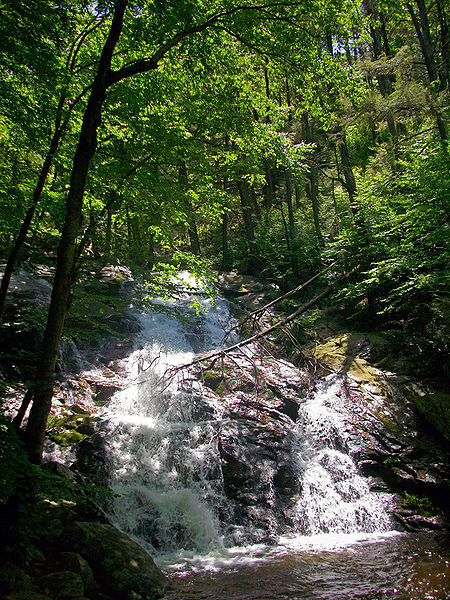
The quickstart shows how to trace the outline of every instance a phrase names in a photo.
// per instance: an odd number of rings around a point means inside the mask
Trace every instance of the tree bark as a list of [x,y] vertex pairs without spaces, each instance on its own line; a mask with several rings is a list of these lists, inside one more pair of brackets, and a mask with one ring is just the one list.
[[37,183],[32,196],[32,202],[27,211],[15,241],[7,262],[1,284],[0,289],[0,326],[2,322],[6,297],[12,275],[20,253],[25,242],[36,208],[41,196],[56,151],[64,129],[61,125],[57,123],[55,129],[48,151],[41,169]]
[[[428,20],[428,16],[424,0],[416,0],[419,13],[419,19],[411,4],[406,5],[415,29],[418,38],[429,79],[431,84],[439,79],[439,73],[435,59],[435,52],[431,37]],[[447,142],[447,135],[445,123],[442,118],[435,109],[431,109],[435,117],[440,138],[443,142]],[[439,87],[443,87],[442,79]]]
[[357,188],[351,164],[345,134],[339,143],[339,150],[341,161],[342,170],[345,182],[345,187],[349,197],[351,210],[354,216],[358,213],[356,202]]
[[[321,230],[320,222],[319,191],[319,184],[317,164],[316,163],[317,157],[315,152],[312,157],[312,161],[308,175],[309,185],[307,189],[313,212],[314,225],[317,239],[321,248],[325,246]],[[303,118],[304,133],[306,143],[312,143],[314,140],[313,131],[309,121],[308,113],[305,111],[302,118]]]
[[440,30],[442,64],[440,69],[441,73],[441,79],[444,89],[449,87],[450,61],[450,39],[447,16],[440,0],[436,0]]
[[407,3],[407,8],[416,31],[421,48],[430,82],[438,80],[438,70],[435,58],[435,50],[433,44],[429,25],[427,9],[424,0],[416,0],[416,4],[418,9],[418,17],[416,14],[412,5]]
[[[188,196],[185,196],[184,203],[186,206],[186,213],[188,221],[187,226],[191,252],[197,255],[201,255],[201,250],[195,216],[194,210]],[[183,160],[179,167],[179,180],[184,194],[186,194],[188,187],[188,174],[186,164]]]
[[102,107],[105,100],[111,69],[112,56],[123,27],[123,20],[128,0],[117,0],[109,33],[102,51],[88,102],[85,111],[79,138],[74,158],[69,190],[66,202],[66,217],[58,250],[57,263],[50,304],[47,323],[43,338],[34,389],[34,397],[26,430],[26,446],[32,462],[40,464],[47,420],[51,407],[56,361],[68,305],[74,261],[76,239],[81,227],[83,197],[89,166],[97,145],[97,131],[100,124]]
[[251,207],[251,202],[249,196],[248,183],[244,180],[240,179],[238,183],[238,187],[240,199],[245,232],[246,234],[249,251],[249,266],[251,271],[256,265],[255,260],[257,251],[254,230],[253,217]]

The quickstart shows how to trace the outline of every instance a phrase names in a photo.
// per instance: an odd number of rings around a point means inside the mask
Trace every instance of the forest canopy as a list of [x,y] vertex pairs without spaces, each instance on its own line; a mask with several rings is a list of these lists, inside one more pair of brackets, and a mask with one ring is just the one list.
[[442,374],[449,365],[441,359],[448,351],[450,305],[448,295],[449,168],[448,151],[449,32],[445,1],[440,0],[286,1],[256,0],[161,1],[3,0],[0,5],[0,251],[5,264],[0,296],[0,317],[3,321],[11,275],[22,263],[45,262],[55,268],[53,292],[30,398],[34,400],[26,431],[30,456],[38,463],[50,404],[58,352],[73,286],[85,264],[126,264],[144,279],[183,266],[200,273],[233,269],[260,276],[287,290],[333,263],[331,304],[356,326],[384,331],[396,348],[421,362],[423,368]]

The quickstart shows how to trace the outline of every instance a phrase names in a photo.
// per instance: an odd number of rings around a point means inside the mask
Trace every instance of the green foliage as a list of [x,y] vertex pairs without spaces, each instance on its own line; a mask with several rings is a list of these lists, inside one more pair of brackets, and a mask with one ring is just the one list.
[[[181,313],[173,306],[166,306],[168,301],[175,302],[182,300],[187,294],[190,296],[191,306],[197,316],[207,310],[201,302],[201,298],[207,298],[213,302],[218,293],[215,284],[216,275],[210,268],[209,262],[201,257],[188,252],[178,251],[173,254],[171,263],[160,262],[154,266],[150,277],[145,280],[145,294],[141,300],[144,304],[149,304],[153,310],[159,310],[171,316],[181,317]],[[157,298],[162,298],[163,306],[151,302]],[[182,268],[187,270],[185,278],[180,272]]]
[[45,518],[45,506],[64,504],[69,506],[82,505],[88,503],[90,499],[110,496],[112,492],[105,488],[88,484],[82,484],[72,479],[53,474],[40,467],[29,462],[24,446],[19,438],[15,429],[8,419],[0,414],[0,514],[5,514],[8,521],[7,525],[14,530],[13,535],[19,537],[22,543],[27,543],[31,539],[50,534],[55,535],[60,533],[57,521]]
[[404,499],[403,501],[406,507],[417,512],[421,515],[428,517],[432,517],[436,512],[436,510],[431,502],[428,498],[424,497],[420,497],[413,494],[405,493]]
[[[257,240],[258,254],[264,263],[263,273],[264,277],[276,280],[292,288],[299,271],[305,279],[320,270],[320,248],[312,228],[312,224],[296,234],[294,238],[286,242],[286,234],[281,213],[273,210],[261,222],[257,230]],[[295,259],[298,272],[294,273],[293,268],[293,259]]]
[[357,207],[359,223],[348,222],[331,249],[330,255],[344,261],[348,271],[356,271],[335,297],[336,302],[344,304],[349,315],[360,322],[371,322],[390,330],[393,337],[397,331],[397,340],[402,339],[403,349],[418,358],[426,349],[432,362],[437,360],[438,354],[446,352],[449,336],[448,322],[449,310],[448,284],[449,280],[449,233],[447,219],[450,190],[446,150],[429,142],[427,150],[419,152],[412,147],[396,161],[395,168],[386,167],[375,175],[369,173],[358,180],[359,193]]

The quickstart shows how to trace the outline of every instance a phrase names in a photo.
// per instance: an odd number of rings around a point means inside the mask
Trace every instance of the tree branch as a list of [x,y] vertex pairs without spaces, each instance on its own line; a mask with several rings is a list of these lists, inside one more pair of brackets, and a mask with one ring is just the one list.
[[206,19],[203,23],[182,30],[175,34],[158,48],[151,57],[142,59],[124,66],[120,70],[110,72],[108,80],[108,86],[112,85],[122,80],[135,75],[157,69],[159,62],[170,50],[178,45],[185,38],[196,33],[200,33],[211,27],[225,17],[241,11],[266,11],[271,8],[301,6],[302,2],[276,2],[272,3],[264,4],[254,6],[250,5],[240,5],[230,9],[215,14]]

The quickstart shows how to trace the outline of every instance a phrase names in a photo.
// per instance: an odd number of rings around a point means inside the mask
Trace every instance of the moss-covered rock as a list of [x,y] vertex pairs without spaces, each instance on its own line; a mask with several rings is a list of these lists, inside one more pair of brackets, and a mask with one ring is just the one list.
[[163,596],[167,583],[165,576],[155,565],[151,557],[135,542],[126,535],[110,525],[93,522],[77,522],[65,529],[61,537],[61,542],[66,548],[79,553],[88,563],[92,568],[97,581],[101,583],[118,599],[131,600],[138,597],[144,600],[152,600]]
[[318,360],[326,365],[333,371],[350,375],[361,381],[372,384],[377,386],[381,385],[380,371],[368,363],[365,359],[360,356],[361,351],[368,343],[368,339],[364,334],[352,333],[345,333],[343,334],[329,338],[322,343],[319,343],[309,347],[309,352]]
[[437,392],[419,396],[414,396],[414,403],[422,417],[433,426],[450,442],[450,394],[445,392]]

